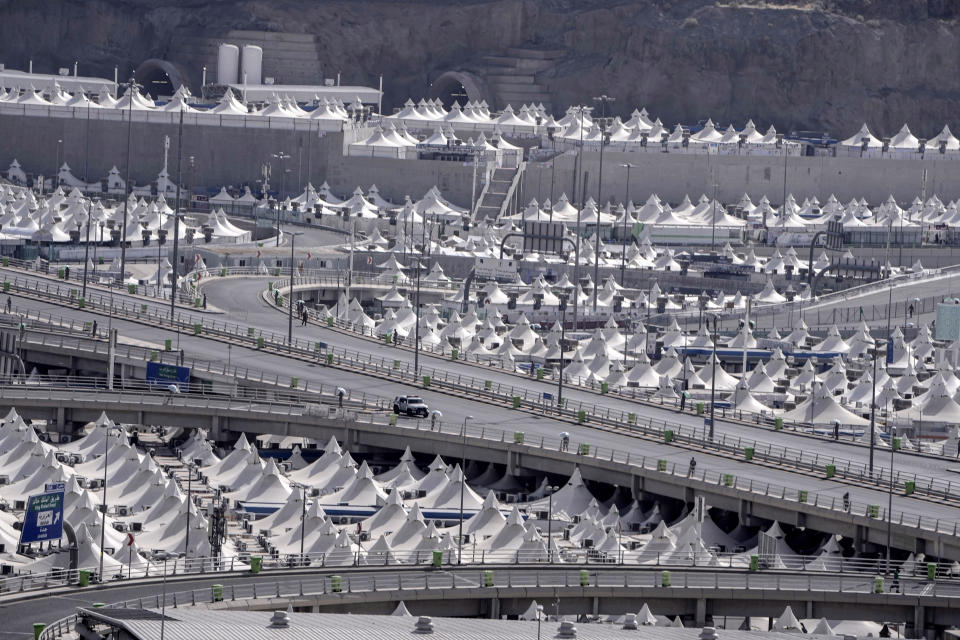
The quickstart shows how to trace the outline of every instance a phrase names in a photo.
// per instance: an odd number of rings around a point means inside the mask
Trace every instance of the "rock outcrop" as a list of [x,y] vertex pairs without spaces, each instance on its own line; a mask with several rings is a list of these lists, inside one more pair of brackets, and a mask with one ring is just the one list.
[[175,42],[183,34],[216,38],[234,29],[311,33],[317,37],[319,62],[328,77],[341,70],[345,82],[375,84],[380,73],[385,78],[385,109],[428,92],[431,82],[448,70],[466,69],[481,75],[497,73],[483,62],[515,48],[561,51],[549,67],[536,70],[536,83],[548,91],[556,108],[604,93],[616,97],[615,111],[624,115],[640,104],[667,124],[690,123],[709,117],[722,124],[754,118],[761,126],[772,123],[782,130],[820,130],[846,136],[866,120],[878,135],[892,135],[905,120],[919,137],[932,137],[946,122],[959,132],[960,54],[956,36],[960,2],[949,0],[457,0],[53,0],[30,3],[0,0],[0,62],[23,69],[32,58],[35,70],[50,72],[79,60],[81,72],[112,77],[115,64],[123,78],[147,57],[176,61],[199,85],[199,62],[179,58]]

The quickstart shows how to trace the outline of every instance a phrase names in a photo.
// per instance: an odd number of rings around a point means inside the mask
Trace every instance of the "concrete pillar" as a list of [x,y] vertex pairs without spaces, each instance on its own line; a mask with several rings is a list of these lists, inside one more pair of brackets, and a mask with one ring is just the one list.
[[857,524],[855,529],[854,544],[854,548],[858,553],[862,553],[864,549],[865,543],[865,536],[866,532],[863,526]]
[[592,598],[592,613],[595,617],[599,615],[599,597],[596,596]]
[[499,599],[495,597],[490,599],[489,614],[489,618],[495,620],[500,618],[500,604]]
[[645,478],[643,476],[633,475],[631,477],[631,485],[632,497],[636,500],[641,501],[644,496],[644,482]]
[[813,608],[814,604],[812,600],[806,602],[806,612],[805,619],[811,619],[814,617],[813,612]]
[[219,443],[225,435],[221,430],[220,417],[219,415],[212,415],[211,418],[209,437]]
[[907,625],[906,633],[907,637],[921,637],[924,635],[925,627],[925,608],[921,605],[916,605],[914,608],[914,612],[911,629],[910,625]]
[[919,537],[915,539],[915,546],[914,553],[926,553],[926,540]]
[[62,432],[65,432],[64,425],[66,424],[65,407],[59,406],[56,410],[56,428]]
[[517,466],[517,452],[512,450],[508,450],[506,460],[506,473],[509,475],[516,475]]
[[703,598],[696,599],[695,622],[695,627],[704,627],[706,624],[706,613],[707,601]]
[[351,450],[355,448],[356,440],[356,434],[355,430],[347,428],[344,432],[344,449]]

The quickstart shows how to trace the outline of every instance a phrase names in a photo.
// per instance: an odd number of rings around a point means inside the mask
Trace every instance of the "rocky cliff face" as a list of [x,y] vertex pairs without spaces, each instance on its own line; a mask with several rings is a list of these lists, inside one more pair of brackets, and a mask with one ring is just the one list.
[[176,33],[217,36],[235,28],[308,33],[318,36],[323,68],[341,70],[345,81],[374,84],[378,75],[385,75],[386,107],[425,94],[431,81],[445,71],[467,67],[482,69],[481,57],[501,54],[509,47],[560,49],[563,53],[551,68],[539,72],[538,80],[549,88],[556,106],[582,102],[602,92],[617,98],[613,109],[623,116],[640,104],[669,125],[710,117],[722,124],[754,118],[761,127],[773,122],[779,129],[813,129],[848,136],[865,120],[880,135],[891,135],[906,121],[920,137],[932,137],[946,122],[959,132],[960,54],[956,33],[960,0],[343,0],[49,0],[34,3],[0,0],[0,61],[21,69],[33,58],[35,71],[51,71],[79,60],[81,73],[111,76],[117,64],[122,77],[148,57],[178,59],[170,47]]

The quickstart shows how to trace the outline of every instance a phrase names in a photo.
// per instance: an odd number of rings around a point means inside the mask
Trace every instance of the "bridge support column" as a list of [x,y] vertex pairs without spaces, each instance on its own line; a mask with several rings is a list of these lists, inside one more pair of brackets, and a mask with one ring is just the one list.
[[509,475],[515,475],[518,467],[517,458],[517,452],[512,450],[508,450],[506,458],[506,473]]
[[221,441],[227,434],[221,431],[220,418],[218,415],[212,415],[211,418],[209,437],[216,442]]
[[806,604],[806,616],[804,616],[808,619],[812,619],[813,617],[813,608],[814,606],[813,601],[807,601]]
[[345,428],[344,433],[344,448],[347,450],[352,450],[355,448],[356,440],[356,433],[354,429]]
[[912,623],[912,630],[909,624],[907,625],[906,632],[907,637],[914,637],[919,638],[924,637],[925,625],[925,608],[921,605],[915,605]]
[[599,597],[592,597],[592,612],[593,616],[599,616]]
[[752,514],[753,502],[748,500],[740,499],[738,511],[740,523],[745,526],[754,526],[754,518]]
[[61,406],[56,408],[56,427],[58,431],[65,432],[66,418],[66,412],[65,407]]
[[854,540],[854,548],[857,553],[863,553],[865,546],[866,532],[863,526],[860,525],[856,525]]
[[695,626],[700,627],[706,626],[706,614],[707,602],[705,598],[701,598],[696,600],[695,621]]
[[640,501],[644,498],[644,477],[635,475],[631,476],[631,477],[631,486],[632,496],[635,500]]
[[926,554],[926,540],[919,538],[915,538],[915,548],[914,553],[917,554],[922,553]]
[[499,598],[490,598],[489,615],[489,619],[500,619],[500,603]]

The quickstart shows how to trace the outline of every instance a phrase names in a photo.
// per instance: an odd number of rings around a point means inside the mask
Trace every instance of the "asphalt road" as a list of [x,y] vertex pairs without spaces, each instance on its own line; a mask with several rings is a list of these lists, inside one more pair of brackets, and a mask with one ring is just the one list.
[[[531,438],[541,435],[555,437],[562,431],[569,431],[574,439],[643,456],[654,456],[679,464],[688,464],[692,450],[593,429],[471,400],[421,388],[400,380],[385,380],[321,366],[251,349],[235,346],[230,351],[231,363],[282,377],[297,376],[302,380],[345,387],[388,398],[413,391],[423,396],[429,405],[442,411],[444,422],[458,424],[471,415],[471,425],[523,431]],[[698,468],[788,487],[801,486],[812,492],[839,496],[848,491],[854,503],[886,505],[886,492],[784,470],[765,467],[697,451]],[[211,289],[208,293],[219,304],[229,308],[228,316],[242,308],[246,314],[245,323],[274,329],[278,321],[285,322],[285,317],[258,301],[263,279],[256,288],[247,279],[223,280],[226,290]],[[785,432],[759,431],[754,428],[718,421],[717,433],[733,433],[738,430],[750,437],[852,459],[864,460],[865,447],[811,439]],[[568,396],[627,410],[660,419],[681,420],[692,427],[703,425],[696,417],[587,393],[570,391]],[[385,349],[396,358],[412,358],[412,354],[311,325],[300,329],[298,336],[327,341],[341,340],[352,348],[375,353]],[[894,496],[894,510],[950,521],[960,520],[960,509],[911,497]],[[179,344],[192,356],[205,359],[227,361],[227,348],[225,344],[207,338],[179,335]],[[122,335],[157,343],[168,337],[178,340],[174,333],[115,318],[113,322]],[[911,465],[918,473],[948,476],[955,465],[950,461],[902,455],[897,457],[897,465]],[[86,311],[27,301],[30,308],[73,317],[80,321],[97,319],[102,325],[104,317]],[[494,380],[536,388],[536,381],[526,381],[491,369],[489,373]],[[466,374],[477,375],[477,368],[461,364]],[[881,452],[877,463],[884,466],[890,459]],[[558,469],[558,475],[573,471]],[[15,305],[23,303],[15,297]]]

